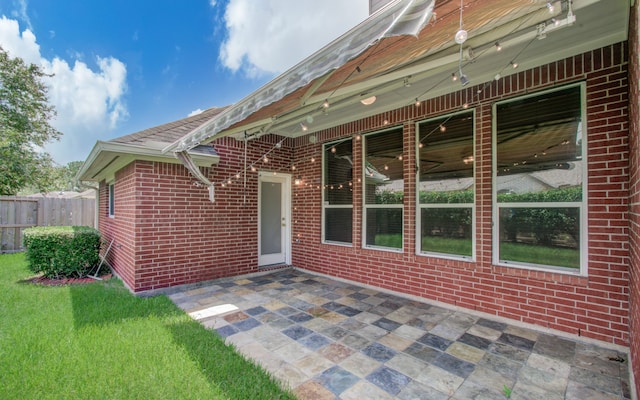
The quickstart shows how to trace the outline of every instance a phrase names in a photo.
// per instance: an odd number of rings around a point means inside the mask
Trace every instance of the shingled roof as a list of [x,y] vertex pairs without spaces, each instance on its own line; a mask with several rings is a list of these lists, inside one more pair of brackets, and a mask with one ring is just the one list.
[[196,115],[171,122],[110,140],[110,142],[138,145],[144,145],[150,142],[172,143],[186,135],[226,109],[228,107],[212,107]]

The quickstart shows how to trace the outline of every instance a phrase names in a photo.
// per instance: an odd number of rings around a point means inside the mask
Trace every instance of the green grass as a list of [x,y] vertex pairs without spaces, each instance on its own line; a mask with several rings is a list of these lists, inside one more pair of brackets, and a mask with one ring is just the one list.
[[0,255],[0,398],[17,399],[294,399],[290,393],[282,390],[278,383],[263,370],[241,357],[216,334],[206,329],[175,306],[167,297],[139,298],[129,293],[118,280],[113,280],[82,285],[55,287],[36,286],[22,281],[30,276],[23,254]]
[[533,245],[518,243],[510,243],[506,242],[500,244],[500,259],[502,260],[526,263],[530,263],[571,268],[579,268],[580,262],[580,255],[579,250],[575,249],[557,247]]
[[374,245],[377,246],[393,248],[402,249],[403,245],[402,240],[402,234],[376,234],[374,241]]
[[456,255],[472,256],[472,239],[460,239],[436,237],[426,237],[422,239],[422,246],[421,251],[428,252],[433,252]]

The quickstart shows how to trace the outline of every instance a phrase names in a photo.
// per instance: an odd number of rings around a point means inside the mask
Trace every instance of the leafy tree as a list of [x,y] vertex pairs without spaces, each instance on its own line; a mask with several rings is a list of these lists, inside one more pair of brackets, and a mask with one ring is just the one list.
[[28,65],[20,58],[12,58],[0,46],[0,195],[14,195],[22,188],[30,186],[40,191],[49,191],[55,181],[50,174],[55,167],[49,154],[41,150],[44,145],[53,140],[58,140],[62,134],[50,125],[49,121],[56,116],[55,108],[48,103],[47,88],[42,79],[49,76],[34,64]]

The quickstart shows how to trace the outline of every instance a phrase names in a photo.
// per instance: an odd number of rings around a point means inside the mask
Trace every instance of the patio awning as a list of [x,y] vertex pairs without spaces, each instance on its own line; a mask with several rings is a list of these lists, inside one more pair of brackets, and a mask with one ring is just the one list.
[[196,129],[181,139],[166,147],[162,152],[177,152],[191,149],[207,139],[247,117],[267,105],[274,103],[298,89],[344,65],[375,43],[384,38],[406,35],[416,36],[431,19],[435,0],[394,0],[351,30],[247,97]]

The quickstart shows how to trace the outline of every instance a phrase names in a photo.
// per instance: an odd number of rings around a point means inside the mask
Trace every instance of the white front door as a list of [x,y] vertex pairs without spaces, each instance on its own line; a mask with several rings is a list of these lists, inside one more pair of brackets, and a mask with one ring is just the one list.
[[291,256],[290,190],[291,186],[291,176],[286,174],[276,174],[264,172],[260,173],[258,193],[259,198],[258,217],[259,222],[258,231],[258,251],[259,257],[258,262],[259,266],[278,264],[291,264]]

